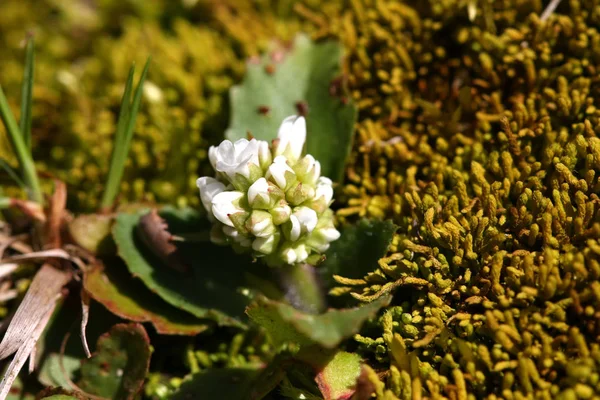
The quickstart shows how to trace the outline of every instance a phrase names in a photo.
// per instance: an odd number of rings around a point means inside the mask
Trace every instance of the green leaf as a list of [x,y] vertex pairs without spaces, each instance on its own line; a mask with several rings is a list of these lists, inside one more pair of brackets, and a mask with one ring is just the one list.
[[32,98],[34,79],[34,40],[32,38],[28,40],[26,48],[26,55],[23,80],[21,90],[21,104],[20,129],[23,136],[26,147],[31,151],[31,136],[32,114]]
[[333,274],[355,279],[362,278],[377,267],[378,260],[385,255],[397,228],[390,220],[384,221],[362,219],[357,224],[348,226],[342,230],[340,239],[332,243],[330,248],[326,253],[326,260],[316,268],[328,289],[335,285]]
[[[64,368],[64,373],[61,367],[61,356],[57,353],[51,353],[46,356],[39,372],[38,380],[43,384],[47,386],[57,386],[65,388],[69,388],[70,384],[67,378],[72,379],[80,368],[81,362],[79,358],[71,355],[65,354],[62,357],[62,364]],[[77,344],[81,346],[81,342]]]
[[7,134],[10,140],[12,148],[17,158],[19,165],[20,175],[25,183],[28,191],[28,197],[32,200],[42,204],[43,198],[41,189],[30,149],[26,145],[24,138],[9,105],[1,86],[0,87],[0,116],[6,129]]
[[151,322],[159,334],[180,335],[195,335],[207,329],[207,323],[191,315],[171,306],[159,297],[150,292],[143,284],[133,278],[122,264],[111,262],[103,266],[99,264],[95,266],[84,275],[84,287],[90,293],[91,297],[105,306],[109,311],[122,318],[137,322]]
[[390,303],[390,297],[384,297],[358,308],[342,309],[337,310],[333,309],[319,315],[307,314],[300,311],[287,304],[271,300],[261,296],[246,310],[250,318],[269,333],[276,346],[291,342],[303,347],[311,346],[315,344],[327,349],[335,348],[345,339],[357,333],[365,321],[375,316],[379,309]]
[[339,351],[334,354],[320,369],[315,379],[322,394],[325,400],[348,399],[354,394],[357,380],[361,372],[361,358],[358,354]]
[[258,375],[261,370],[246,368],[224,368],[222,369],[210,369],[193,375],[187,380],[182,383],[180,387],[170,398],[170,400],[211,399],[245,400],[253,385],[254,380]]
[[[248,131],[257,138],[269,141],[276,138],[279,126],[285,117],[299,113],[298,107],[302,104],[307,105],[307,153],[311,154],[321,163],[323,175],[327,176],[336,181],[340,181],[343,175],[345,163],[351,148],[354,126],[357,116],[357,108],[340,92],[344,89],[338,85],[341,71],[342,46],[337,42],[331,41],[315,44],[306,35],[297,35],[291,50],[277,48],[269,55],[265,55],[259,63],[248,63],[246,77],[242,85],[231,88],[231,119],[226,135],[227,139],[234,140],[247,137]],[[330,93],[330,89],[335,87],[338,93]]]
[[134,95],[133,102],[131,103],[131,94],[133,83],[133,78],[135,67],[131,67],[123,96],[116,130],[114,147],[111,160],[108,177],[101,203],[101,208],[106,209],[110,208],[113,204],[118,192],[131,144],[138,112],[140,106],[144,83],[146,78],[150,62],[150,58],[148,58],[137,86]]
[[82,360],[81,373],[81,378],[77,384],[85,392],[99,396],[114,399],[133,399],[141,388],[149,367],[151,352],[148,335],[141,324],[117,324],[107,333],[98,340],[95,352],[90,359]]
[[[197,317],[212,319],[220,325],[246,327],[241,319],[244,315],[244,310],[249,302],[243,273],[252,269],[251,257],[235,255],[230,248],[217,246],[207,242],[184,241],[175,243],[182,257],[190,268],[189,273],[180,273],[166,265],[151,251],[147,249],[136,233],[136,227],[142,214],[119,214],[113,229],[113,235],[118,248],[118,253],[125,262],[131,274],[140,279],[151,290],[168,303]],[[179,211],[172,209],[163,209],[160,214],[168,223],[170,232],[175,235],[183,235],[193,233],[206,227],[206,222],[198,213],[190,209]]]
[[8,174],[10,178],[14,180],[17,185],[23,189],[26,189],[27,187],[24,182],[23,182],[19,176],[18,172],[13,169],[4,159],[0,158],[0,168],[2,168]]

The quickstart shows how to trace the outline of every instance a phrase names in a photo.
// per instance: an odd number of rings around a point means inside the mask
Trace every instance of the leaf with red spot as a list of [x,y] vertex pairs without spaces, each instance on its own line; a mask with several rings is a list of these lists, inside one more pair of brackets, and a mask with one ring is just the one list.
[[279,126],[285,117],[296,114],[305,115],[307,122],[307,136],[306,151],[321,162],[323,174],[339,182],[343,176],[346,160],[350,152],[357,113],[357,109],[345,92],[344,79],[340,77],[343,46],[334,40],[315,43],[306,35],[298,35],[290,48],[278,47],[260,59],[248,63],[245,80],[241,85],[233,87],[230,92],[231,106],[231,118],[226,137],[233,141],[246,137],[248,131],[258,139],[269,141],[276,138]]
[[141,389],[149,367],[151,352],[149,339],[145,330],[141,324],[133,323],[131,324],[116,324],[110,331],[99,338],[95,351],[90,359],[82,361],[81,370],[81,378],[76,384],[87,393],[107,398],[128,400],[135,398]]

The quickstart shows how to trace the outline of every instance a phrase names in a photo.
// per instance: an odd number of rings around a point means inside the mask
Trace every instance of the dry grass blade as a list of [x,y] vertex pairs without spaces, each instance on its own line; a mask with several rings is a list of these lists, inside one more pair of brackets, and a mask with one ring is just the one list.
[[62,271],[49,264],[44,264],[40,269],[33,279],[30,287],[18,308],[0,344],[0,359],[3,359],[23,348],[23,347],[37,328],[39,323],[45,316],[48,311],[49,306],[53,306],[57,296],[61,293],[63,286],[69,282],[72,274],[70,272]]
[[61,248],[61,237],[60,235],[63,218],[65,214],[67,192],[65,183],[55,179],[55,189],[49,202],[49,208],[47,213],[48,217],[46,228],[45,249]]
[[69,255],[65,250],[59,249],[52,249],[48,250],[13,256],[0,260],[0,265],[5,264],[22,263],[28,261],[43,259],[54,258],[62,259],[75,262],[74,258]]
[[86,334],[86,329],[89,318],[90,298],[89,294],[86,290],[82,288],[81,293],[82,317],[80,329],[80,334],[84,350],[87,358],[91,358],[91,353],[88,344]]
[[[29,322],[32,328],[29,331],[27,335],[23,334],[21,338],[21,344],[16,353],[0,383],[0,400],[5,400],[18,374],[35,347],[35,346],[46,326],[56,306],[56,301],[60,295],[56,295],[48,302],[46,302],[45,307],[41,308],[37,319]],[[48,268],[54,268],[50,266]]]

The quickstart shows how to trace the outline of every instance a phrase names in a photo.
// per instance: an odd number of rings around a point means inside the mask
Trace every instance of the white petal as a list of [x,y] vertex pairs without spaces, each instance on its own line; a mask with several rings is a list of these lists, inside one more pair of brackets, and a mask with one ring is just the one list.
[[273,250],[274,243],[276,239],[274,235],[270,235],[267,237],[260,237],[255,239],[252,244],[252,248],[256,251],[258,251],[266,254],[270,254]]
[[256,139],[252,139],[249,141],[245,139],[240,139],[234,143],[235,153],[235,158],[237,162],[250,162],[256,165],[260,164],[259,163],[258,159],[259,149],[259,143]]
[[251,205],[254,202],[257,196],[261,196],[265,202],[269,200],[269,186],[267,181],[264,177],[259,179],[250,186],[248,190],[248,200]]
[[297,257],[295,252],[294,250],[290,248],[290,249],[284,251],[283,253],[283,257],[287,264],[293,264],[296,260]]
[[296,216],[295,215],[291,215],[290,217],[290,221],[292,225],[290,233],[290,239],[291,241],[295,241],[299,238],[301,231],[301,226],[300,222]]
[[217,161],[223,161],[227,163],[233,163],[235,159],[235,150],[234,145],[230,140],[225,140],[221,142],[217,149],[218,153],[217,154]]
[[265,237],[272,236],[272,229],[270,232],[266,229],[268,228],[272,225],[272,221],[270,218],[266,218],[263,220],[253,224],[251,227],[251,232],[257,237]]
[[211,146],[209,149],[208,154],[209,160],[214,170],[215,169],[216,171],[216,164],[218,160],[218,156],[219,152],[218,153],[218,148],[214,146]]
[[337,240],[341,235],[339,231],[337,229],[333,228],[324,228],[319,230],[319,232],[323,238],[329,242],[331,242]]
[[268,142],[264,141],[259,141],[258,143],[259,147],[258,148],[258,153],[259,163],[261,167],[261,168],[265,169],[266,168],[271,164],[272,160],[271,150]]
[[291,216],[297,218],[302,228],[302,232],[310,233],[314,230],[318,221],[318,217],[316,212],[312,209],[307,207],[297,207]]
[[239,238],[240,234],[237,230],[236,228],[228,226],[223,226],[223,228],[222,230],[225,235],[235,240],[235,239]]
[[306,139],[306,122],[303,116],[290,116],[285,118],[280,127],[278,133],[279,142],[276,155],[283,154],[289,147],[290,155],[296,160],[300,158]]
[[324,177],[320,177],[317,183],[316,188],[315,199],[317,200],[322,197],[324,197],[327,204],[331,201],[333,197],[333,193],[332,182],[329,178]]
[[242,192],[234,191],[226,191],[218,194],[213,198],[212,203],[212,211],[214,215],[219,221],[228,226],[232,227],[234,226],[229,216],[229,215],[244,211],[244,210],[235,204],[244,195]]
[[201,200],[204,207],[209,214],[209,216],[212,212],[212,199],[218,194],[225,191],[225,185],[221,182],[211,177],[200,177],[196,182],[198,188],[199,188]]
[[272,177],[275,182],[281,189],[285,190],[287,184],[286,177],[286,172],[294,173],[287,163],[287,159],[283,156],[277,156],[269,168],[267,174],[267,178]]
[[296,257],[296,262],[301,262],[305,261],[308,257],[309,254],[308,253],[306,249],[305,245],[300,245],[295,249]]

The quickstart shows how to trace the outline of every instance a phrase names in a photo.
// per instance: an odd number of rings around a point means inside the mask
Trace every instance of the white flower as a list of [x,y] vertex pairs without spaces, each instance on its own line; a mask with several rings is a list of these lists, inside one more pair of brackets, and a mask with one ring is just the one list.
[[240,233],[237,229],[234,228],[229,226],[223,226],[223,233],[228,237],[232,239],[234,243],[236,243],[243,247],[250,247],[251,245],[251,241],[249,237]]
[[303,116],[290,116],[285,118],[280,127],[278,133],[278,138],[279,140],[275,152],[275,157],[284,154],[294,161],[300,158],[306,139],[306,122]]
[[310,154],[301,156],[306,139],[306,122],[303,117],[292,116],[285,119],[280,126],[277,139],[271,142],[241,139],[234,142],[225,139],[219,146],[209,148],[208,157],[216,173],[215,178],[203,177],[197,180],[201,200],[213,225],[211,240],[220,244],[228,243],[238,253],[250,253],[257,258],[261,257],[270,266],[300,263],[312,259],[311,254],[323,253],[341,234],[335,229],[333,212],[330,208],[334,193],[331,180],[321,176],[321,164]]
[[227,191],[217,194],[212,200],[212,211],[217,220],[228,226],[233,227],[234,225],[229,216],[241,212],[245,212],[245,210],[239,206],[239,201],[244,195],[244,193],[236,191]]
[[294,211],[290,217],[291,227],[289,237],[290,241],[297,241],[301,234],[306,233],[310,234],[315,228],[317,224],[318,220],[317,214],[314,210],[307,207],[297,207]]
[[272,162],[272,155],[270,147],[268,142],[264,141],[258,141],[259,145],[258,150],[259,163],[261,167],[264,171],[268,169]]
[[211,221],[214,221],[214,218],[212,214],[212,201],[214,197],[225,190],[225,185],[221,182],[213,178],[209,177],[200,177],[196,182],[198,188],[199,188],[201,200],[203,205],[205,209],[208,213],[208,216]]
[[302,244],[294,248],[288,248],[283,251],[282,255],[286,263],[289,264],[299,263],[305,261],[308,257],[308,252],[305,245]]
[[320,177],[317,182],[316,187],[315,200],[319,200],[322,196],[325,200],[325,202],[328,206],[333,197],[333,193],[332,182],[329,178],[324,177]]
[[268,204],[270,199],[269,194],[269,185],[266,179],[264,177],[259,179],[250,186],[248,190],[248,201],[252,206],[257,198],[259,196],[260,201]]
[[230,179],[234,179],[238,173],[246,178],[250,178],[250,166],[253,165],[259,166],[259,160],[258,156],[259,144],[257,140],[253,139],[249,141],[246,139],[240,139],[234,143],[228,140],[223,141],[214,151],[212,146],[209,152],[209,158],[215,167],[216,171],[221,172],[227,175]]
[[302,158],[303,159],[299,162],[299,166],[294,169],[301,178],[304,183],[315,184],[319,178],[321,173],[321,167],[320,162],[315,160],[315,159],[312,155],[308,154]]
[[249,231],[256,237],[267,237],[275,233],[276,229],[273,223],[271,214],[269,212],[260,210],[254,210],[251,215],[247,221],[246,226]]
[[336,229],[332,227],[326,227],[319,229],[315,230],[309,238],[306,243],[317,251],[322,253],[328,250],[330,243],[340,238],[340,232]]
[[267,237],[258,237],[252,242],[252,246],[253,250],[257,251],[263,254],[271,254],[275,249],[279,241],[279,235],[274,234]]
[[275,225],[280,225],[288,221],[291,215],[292,210],[290,206],[286,202],[282,200],[277,206],[270,208],[270,212],[273,217],[273,221]]
[[294,172],[287,163],[287,160],[285,156],[276,156],[269,168],[266,175],[267,179],[271,179],[283,190],[285,190],[288,184],[288,177],[292,174],[295,178],[295,174]]

